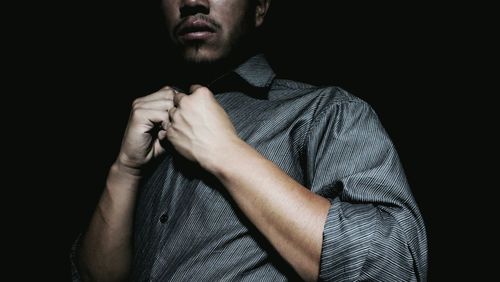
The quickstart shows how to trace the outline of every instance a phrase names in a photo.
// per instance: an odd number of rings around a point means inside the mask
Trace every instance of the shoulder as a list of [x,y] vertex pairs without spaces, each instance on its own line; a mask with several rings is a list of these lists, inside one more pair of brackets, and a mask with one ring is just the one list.
[[302,99],[310,101],[315,104],[315,108],[316,116],[320,116],[327,112],[336,111],[340,108],[344,108],[373,111],[370,105],[365,101],[344,89],[340,87],[332,85],[328,86],[318,86],[293,80],[276,78],[272,83],[271,88],[272,95],[277,99]]

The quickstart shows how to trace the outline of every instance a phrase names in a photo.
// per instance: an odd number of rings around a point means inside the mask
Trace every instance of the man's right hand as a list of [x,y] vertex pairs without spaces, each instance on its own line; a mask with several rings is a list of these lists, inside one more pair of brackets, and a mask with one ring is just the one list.
[[165,130],[170,126],[169,115],[168,111],[173,107],[174,90],[168,87],[164,87],[157,92],[137,99],[133,102],[132,109],[119,154],[116,161],[111,167],[106,181],[106,185],[90,223],[89,227],[83,238],[78,254],[78,268],[83,281],[127,281],[131,271],[133,253],[132,248],[132,225],[137,191],[144,166],[153,159],[164,153],[165,149],[161,146],[161,142],[166,138]]
[[174,90],[167,86],[152,94],[136,99],[133,103],[127,127],[125,132],[117,162],[120,168],[125,168],[129,173],[140,175],[142,169],[147,163],[165,152],[165,150],[160,143],[166,138],[166,130],[170,125],[168,110],[174,107],[173,100],[174,94]]

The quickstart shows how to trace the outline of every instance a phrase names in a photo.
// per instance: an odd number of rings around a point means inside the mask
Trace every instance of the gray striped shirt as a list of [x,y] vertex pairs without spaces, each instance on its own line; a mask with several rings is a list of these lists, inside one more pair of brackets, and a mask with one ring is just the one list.
[[[407,182],[395,149],[373,110],[367,103],[337,87],[317,87],[288,80],[278,79],[262,55],[257,55],[209,87],[231,119],[240,137],[293,178],[312,191],[329,199],[331,203],[324,230],[320,266],[320,281],[425,281],[427,269],[427,250],[424,224]],[[170,150],[141,188],[137,203],[134,225],[134,255],[132,281],[296,281],[300,279],[238,208],[217,179]],[[79,275],[74,271],[75,282]]]

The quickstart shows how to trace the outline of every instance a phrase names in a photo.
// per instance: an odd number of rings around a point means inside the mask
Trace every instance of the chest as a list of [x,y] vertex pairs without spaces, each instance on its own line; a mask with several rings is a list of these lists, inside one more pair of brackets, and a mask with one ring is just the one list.
[[[139,261],[147,261],[147,257],[163,257],[179,262],[188,262],[193,255],[210,257],[245,246],[254,251],[262,254],[259,244],[251,234],[251,225],[232,200],[218,180],[195,164],[187,161],[171,150],[142,188],[138,199],[135,223],[135,240],[138,252]],[[305,167],[302,148],[310,123],[308,103],[298,103],[294,100],[274,101],[253,98],[238,94],[216,95],[220,105],[224,108],[241,138],[297,181],[304,183]]]

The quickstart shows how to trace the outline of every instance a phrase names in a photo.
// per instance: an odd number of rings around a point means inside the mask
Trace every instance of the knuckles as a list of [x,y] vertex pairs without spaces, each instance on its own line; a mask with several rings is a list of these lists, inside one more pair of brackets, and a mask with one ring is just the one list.
[[213,95],[211,91],[206,87],[200,87],[194,91],[193,94],[201,96],[211,96]]
[[140,120],[145,116],[145,110],[138,108],[140,109],[135,109],[132,111],[130,117],[132,122],[133,121],[138,122]]
[[173,98],[175,94],[174,90],[170,88],[163,90],[160,91],[160,93],[162,98],[170,99],[174,99]]
[[140,107],[140,105],[142,102],[142,98],[139,98],[135,99],[132,103],[132,109],[134,109],[134,110]]

